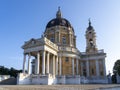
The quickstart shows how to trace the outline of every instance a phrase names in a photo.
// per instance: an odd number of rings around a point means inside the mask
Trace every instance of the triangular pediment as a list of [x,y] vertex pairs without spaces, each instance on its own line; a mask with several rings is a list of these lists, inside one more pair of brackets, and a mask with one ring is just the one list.
[[44,45],[44,41],[43,43],[40,39],[32,39],[34,38],[30,39],[29,41],[25,42],[25,44],[21,47],[24,49],[34,47]]

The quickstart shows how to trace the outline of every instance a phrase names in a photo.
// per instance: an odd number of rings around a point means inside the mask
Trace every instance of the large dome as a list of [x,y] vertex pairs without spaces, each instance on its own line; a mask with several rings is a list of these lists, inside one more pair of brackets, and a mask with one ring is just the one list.
[[47,25],[46,24],[46,28],[49,28],[55,26],[64,26],[68,28],[68,27],[72,28],[72,27],[69,21],[64,18],[62,18],[62,14],[61,13],[60,8],[59,6],[57,13],[56,14],[56,18],[53,19],[49,21]]
[[69,21],[64,18],[54,18],[56,19],[51,19],[53,20],[49,21],[46,27],[47,28],[53,27],[54,26],[58,26],[59,24],[59,26],[72,27]]

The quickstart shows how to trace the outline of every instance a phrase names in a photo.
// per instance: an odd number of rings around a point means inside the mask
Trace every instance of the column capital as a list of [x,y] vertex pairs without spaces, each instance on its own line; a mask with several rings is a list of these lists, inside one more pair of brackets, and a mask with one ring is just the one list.
[[31,57],[31,53],[28,53],[29,59]]
[[23,53],[23,55],[27,55],[27,53]]

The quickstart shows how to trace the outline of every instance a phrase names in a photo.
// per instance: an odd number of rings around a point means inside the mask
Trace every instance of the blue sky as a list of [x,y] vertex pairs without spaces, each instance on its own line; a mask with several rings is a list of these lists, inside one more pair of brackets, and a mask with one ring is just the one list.
[[111,73],[114,63],[117,59],[120,59],[120,9],[120,0],[0,0],[0,42],[1,40],[0,47],[0,65],[3,65],[7,67],[13,67],[19,69],[23,68],[22,67],[23,59],[23,51],[21,47],[24,43],[24,41],[26,41],[32,38],[40,38],[42,33],[44,32],[46,25],[50,20],[56,17],[56,12],[59,5],[61,8],[61,10],[64,18],[68,19],[74,28],[75,29],[75,33],[77,37],[77,48],[82,52],[84,52],[86,47],[85,33],[86,29],[88,26],[88,18],[91,18],[92,25],[94,28],[96,32],[97,38],[97,45],[98,49],[104,49],[104,50],[107,54],[106,62],[107,74],[110,69]]

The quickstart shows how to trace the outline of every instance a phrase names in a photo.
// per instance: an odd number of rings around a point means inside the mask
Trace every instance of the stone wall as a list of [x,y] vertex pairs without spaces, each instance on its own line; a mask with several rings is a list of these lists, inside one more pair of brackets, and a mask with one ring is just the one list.
[[41,84],[45,85],[49,85],[62,84],[83,84],[92,83],[90,84],[95,83],[95,84],[98,83],[104,83],[102,84],[108,83],[108,82],[107,78],[86,78],[83,76],[80,77],[80,75],[67,75],[57,76],[49,74],[47,75],[32,75],[22,74],[23,73],[19,74],[19,76],[17,80],[17,84],[30,84],[35,85],[33,84],[38,85],[43,85]]

